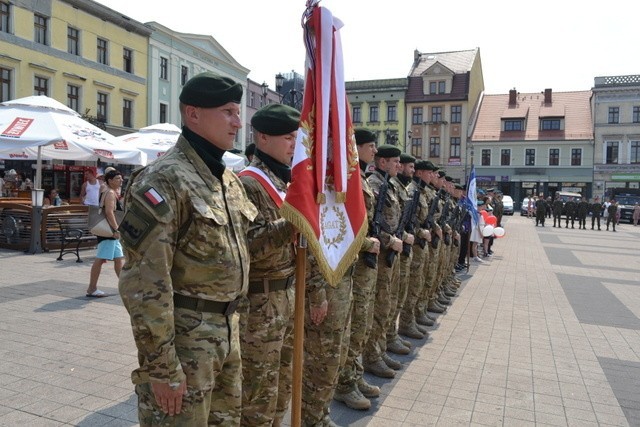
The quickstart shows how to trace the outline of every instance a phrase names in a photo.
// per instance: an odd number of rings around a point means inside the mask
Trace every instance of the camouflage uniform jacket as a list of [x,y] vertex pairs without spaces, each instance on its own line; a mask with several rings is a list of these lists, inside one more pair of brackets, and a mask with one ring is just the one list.
[[[241,176],[240,180],[243,184],[248,197],[258,210],[258,214],[249,228],[248,237],[251,264],[249,274],[250,281],[257,281],[263,279],[280,279],[292,276],[295,271],[295,267],[292,240],[293,242],[294,229],[291,223],[280,216],[278,207],[261,183],[251,176]],[[251,166],[261,170],[266,174],[279,192],[286,193],[287,185],[268,168],[258,157],[254,156]]]
[[119,290],[124,304],[130,315],[134,338],[139,354],[140,367],[132,375],[133,383],[158,382],[180,383],[185,377],[176,353],[173,302],[174,293],[222,302],[232,301],[245,294],[248,286],[249,254],[246,237],[249,225],[256,215],[256,208],[248,199],[239,179],[229,170],[224,171],[222,182],[214,176],[186,139],[181,135],[176,145],[161,158],[134,173],[125,198],[126,214],[120,227],[126,262],[120,275]]
[[566,213],[569,215],[574,215],[576,212],[577,207],[577,203],[574,201],[567,201],[564,206],[565,208]]
[[594,216],[600,216],[600,215],[602,211],[602,204],[598,202],[595,202],[591,204],[590,209],[592,212]]
[[585,216],[588,214],[590,206],[588,202],[586,201],[580,201],[577,206],[577,211],[579,215],[583,215]]
[[429,194],[429,209],[431,209],[432,203],[437,203],[438,207],[435,211],[433,217],[433,225],[431,231],[434,232],[441,230],[441,225],[440,227],[439,221],[443,211],[444,204],[442,199],[438,195],[438,189],[431,185],[428,186]]
[[556,216],[560,216],[562,211],[563,205],[563,204],[562,200],[558,199],[553,202],[553,212]]
[[[428,203],[429,197],[430,197],[428,188],[423,182],[419,183],[415,181],[412,181],[408,188],[409,193],[413,195],[413,191],[420,191],[420,195],[418,199],[418,206],[416,210],[416,217],[415,222],[416,226],[414,230],[415,235],[420,235],[422,231],[430,231],[427,229],[423,228],[424,223],[428,215],[429,206]],[[415,239],[414,244],[418,244],[418,239]]]
[[[367,213],[368,224],[372,224],[374,214],[375,206],[375,196],[367,179],[365,172],[360,168],[360,174],[361,184],[364,200],[365,206]],[[367,252],[373,247],[373,243],[369,240],[365,239],[361,248],[361,252]]]
[[[387,231],[394,232],[397,228],[400,220],[401,212],[401,208],[398,195],[398,191],[393,181],[389,180],[388,187],[387,196],[383,211],[383,221],[385,225],[385,231],[381,231],[379,238],[381,248],[390,248],[391,242],[391,236]],[[384,180],[384,176],[376,169],[368,178],[368,181],[376,198]]]
[[[391,177],[390,180],[394,185],[397,191],[399,202],[400,200],[400,216],[399,220],[402,220],[402,216],[407,205],[411,202],[412,192],[408,192],[408,185],[406,185],[397,177]],[[403,233],[403,238],[405,238],[407,234]],[[392,229],[392,231],[396,231],[396,229]]]

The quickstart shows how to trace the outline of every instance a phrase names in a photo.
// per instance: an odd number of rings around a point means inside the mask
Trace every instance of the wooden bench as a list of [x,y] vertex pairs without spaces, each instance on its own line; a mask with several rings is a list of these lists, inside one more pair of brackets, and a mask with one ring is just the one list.
[[83,262],[80,257],[79,254],[80,245],[84,242],[95,241],[96,237],[93,235],[85,233],[88,225],[88,218],[85,216],[69,216],[67,217],[60,217],[56,218],[59,226],[60,234],[60,253],[57,259],[59,261],[63,260],[63,256],[66,254],[75,254],[77,259],[76,262],[79,263]]

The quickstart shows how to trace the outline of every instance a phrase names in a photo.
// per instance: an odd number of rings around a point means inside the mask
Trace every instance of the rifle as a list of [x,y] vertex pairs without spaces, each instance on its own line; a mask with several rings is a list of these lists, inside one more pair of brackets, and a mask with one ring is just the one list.
[[[443,230],[447,222],[449,214],[449,193],[444,192],[444,207],[442,215],[440,218],[440,222],[439,224]],[[445,233],[444,236],[444,241],[445,245],[450,245],[451,241],[449,234]]]
[[[439,211],[438,202],[439,195],[441,190],[434,195],[431,201],[427,217],[423,223],[421,228],[430,230],[434,225],[434,217],[435,213]],[[433,249],[437,249],[439,241],[439,237],[436,235],[432,236],[431,244]],[[422,249],[426,246],[426,239],[419,239],[418,243],[419,243]]]
[[[417,208],[419,196],[419,191],[417,188],[413,193],[411,201],[404,206],[403,212],[397,229],[394,235],[398,238],[402,239],[403,232],[407,229],[413,217],[415,216]],[[396,251],[389,251],[386,258],[387,264],[390,268],[393,264],[393,261],[396,255]],[[409,256],[411,252],[411,246],[407,243],[403,242],[403,246],[402,255]]]
[[[379,190],[374,212],[374,215],[371,222],[369,236],[372,237],[378,238],[383,227],[383,211],[387,196],[388,190],[388,173],[385,173],[382,185]],[[366,265],[372,269],[377,267],[377,254],[369,252],[363,252],[363,259]]]

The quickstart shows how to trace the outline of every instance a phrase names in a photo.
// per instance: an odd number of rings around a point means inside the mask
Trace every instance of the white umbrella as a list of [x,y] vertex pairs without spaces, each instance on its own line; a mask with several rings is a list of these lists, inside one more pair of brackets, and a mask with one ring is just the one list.
[[0,103],[0,158],[24,160],[35,159],[37,163],[35,186],[39,188],[41,184],[41,159],[74,160],[101,160],[110,162],[130,164],[146,164],[146,155],[138,149],[121,147],[115,137],[86,121],[76,112],[54,99],[42,95],[27,97]]
[[[144,152],[147,156],[147,160],[150,162],[165,154],[171,148],[175,145],[182,130],[175,125],[168,123],[161,123],[142,128],[137,132],[117,137],[116,139],[126,146],[132,146]],[[223,158],[228,168],[237,171],[244,169],[244,157],[228,152],[224,152]]]

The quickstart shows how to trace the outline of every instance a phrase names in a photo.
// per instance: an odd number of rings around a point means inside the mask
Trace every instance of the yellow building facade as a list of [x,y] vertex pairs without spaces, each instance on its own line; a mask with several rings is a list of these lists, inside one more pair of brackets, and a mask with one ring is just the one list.
[[107,131],[115,135],[125,134],[147,125],[147,77],[149,37],[152,31],[144,25],[91,0],[55,0],[31,2],[12,2],[0,0],[0,97],[3,101],[41,94],[51,97],[79,112],[92,117],[105,124]]

